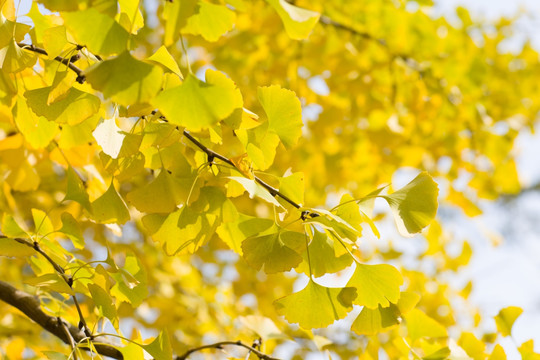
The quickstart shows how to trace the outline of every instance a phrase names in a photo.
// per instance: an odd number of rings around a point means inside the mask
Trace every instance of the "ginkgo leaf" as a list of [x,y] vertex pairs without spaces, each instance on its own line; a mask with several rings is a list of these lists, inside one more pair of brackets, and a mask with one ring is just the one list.
[[149,344],[142,346],[144,350],[148,352],[154,359],[159,360],[169,360],[173,357],[172,350],[168,334],[166,330],[164,330]]
[[69,166],[67,172],[67,189],[66,194],[64,200],[72,200],[77,202],[83,206],[87,211],[91,212],[92,208],[90,203],[88,194],[82,181],[71,166]]
[[507,360],[507,357],[503,347],[499,344],[496,344],[493,350],[488,358],[488,360]]
[[152,102],[156,107],[160,109],[170,122],[187,128],[194,131],[206,128],[229,116],[235,108],[235,104],[237,96],[236,88],[230,79],[227,85],[206,83],[189,74],[181,85],[161,92]]
[[124,266],[117,272],[109,274],[116,282],[109,291],[115,297],[117,302],[117,307],[119,301],[129,302],[134,308],[139,306],[148,294],[147,276],[143,266],[142,267],[141,262],[134,254],[127,254]]
[[290,90],[284,89],[276,85],[266,87],[258,87],[258,98],[268,118],[268,129],[276,133],[284,144],[288,147],[292,147],[295,144],[302,133],[302,113],[301,104],[295,93]]
[[28,235],[15,220],[11,214],[4,213],[2,217],[1,230],[3,234],[9,237],[27,237]]
[[31,209],[33,221],[34,221],[34,232],[39,235],[44,236],[49,234],[53,232],[54,228],[51,221],[46,213],[38,209]]
[[41,116],[36,116],[27,106],[25,99],[18,98],[16,107],[14,107],[15,122],[20,131],[24,136],[25,140],[33,147],[37,149],[45,148],[56,135],[58,132],[58,126],[54,123]]
[[165,46],[161,46],[155,53],[145,60],[148,61],[153,62],[161,65],[168,69],[179,76],[180,78],[184,78],[177,63],[169,52]]
[[99,223],[114,223],[123,224],[130,219],[130,214],[124,202],[115,189],[113,182],[111,184],[106,192],[103,194],[92,203],[93,215],[94,220]]
[[408,336],[414,341],[422,337],[436,338],[443,337],[447,337],[448,335],[445,327],[432,318],[427,315],[419,309],[413,309],[405,316],[408,332]]
[[354,302],[355,304],[365,306],[371,309],[376,309],[380,305],[387,308],[391,303],[397,303],[400,296],[400,286],[403,282],[403,278],[399,272],[395,267],[386,264],[374,265],[357,264],[354,272],[347,285],[357,289],[358,295]]
[[287,320],[291,323],[297,323],[303,328],[308,329],[325,327],[331,324],[336,320],[343,319],[352,308],[352,302],[356,296],[356,289],[350,287],[340,288],[330,288],[319,285],[310,280],[306,287],[300,291],[291,295],[286,296],[275,301],[274,304],[279,314],[284,315]]
[[[266,273],[274,273],[288,271],[296,266],[302,261],[302,257],[296,252],[285,244],[282,238],[287,232],[279,232],[271,234],[248,238],[242,242],[242,251],[246,262],[259,271],[262,267]],[[303,237],[305,235],[299,234]]]
[[[337,257],[334,250],[334,244],[333,240],[329,238],[327,234],[314,229],[313,232],[313,237],[308,247],[309,255],[305,250],[302,255],[305,262],[297,269],[306,273],[311,269],[312,273],[315,277],[319,277],[327,273],[334,273],[344,269],[353,262],[353,258],[347,253]],[[311,266],[307,265],[309,261]]]
[[495,319],[496,324],[499,331],[503,336],[511,336],[512,330],[513,325],[516,320],[524,311],[520,308],[515,306],[511,306],[500,310]]
[[299,40],[307,38],[318,21],[320,14],[316,12],[298,7],[284,0],[266,0],[277,12],[283,22],[287,34],[293,39]]
[[79,249],[84,248],[85,243],[83,235],[81,230],[77,222],[73,216],[69,212],[65,212],[61,215],[62,225],[59,231],[66,235],[72,242],[75,247]]
[[46,51],[48,55],[49,59],[54,59],[55,57],[60,55],[64,48],[68,43],[65,26],[55,26],[57,27],[45,28],[43,35],[43,46]]
[[187,34],[202,35],[205,40],[213,42],[218,40],[223,35],[232,29],[236,17],[234,12],[224,5],[213,4],[205,1],[198,1],[198,11],[192,16],[187,19],[187,23],[182,32]]
[[288,197],[292,200],[299,204],[304,204],[304,174],[299,172],[283,177],[279,179],[279,191],[283,194]]
[[125,136],[120,128],[116,124],[116,119],[114,118],[104,119],[98,124],[96,128],[92,134],[97,142],[101,147],[104,153],[108,155],[114,159],[116,159],[120,153]]
[[466,351],[466,353],[474,359],[485,359],[485,353],[486,347],[485,343],[477,338],[473,333],[469,332],[463,332],[459,338],[458,345]]
[[28,279],[24,282],[30,285],[42,288],[49,290],[55,291],[61,293],[65,293],[70,295],[74,295],[74,291],[59,274],[55,273],[49,273],[33,278]]
[[118,321],[116,308],[113,303],[113,300],[107,291],[95,284],[92,283],[87,285],[88,289],[90,292],[93,301],[98,310],[99,314],[109,319],[113,324],[117,324]]
[[179,183],[169,174],[167,170],[163,169],[154,180],[143,187],[135,190],[127,194],[126,198],[128,202],[134,205],[139,211],[149,213],[169,213],[175,210],[184,198],[184,191]]
[[251,330],[255,333],[260,336],[263,341],[266,341],[270,339],[282,339],[286,338],[275,324],[271,319],[263,316],[257,315],[239,316],[239,320],[242,325],[243,326]]
[[186,25],[187,19],[195,13],[198,0],[184,0],[182,1],[164,2],[163,17],[165,21],[165,25],[164,42],[166,46],[172,45],[179,38],[181,29]]
[[118,54],[126,50],[129,33],[119,24],[112,18],[100,12],[94,8],[91,7],[85,10],[72,12],[67,12],[62,14],[66,26],[69,31],[75,38],[78,44],[86,46],[92,53],[103,55],[109,55]]
[[217,228],[216,232],[223,241],[234,251],[241,255],[243,255],[241,244],[244,240],[255,235],[263,232],[271,228],[274,224],[273,220],[248,216],[243,214],[239,214],[238,219],[233,222],[223,223]]
[[0,63],[2,70],[7,73],[15,73],[23,70],[35,64],[37,59],[35,53],[26,51],[20,48],[13,38],[6,46],[0,49]]
[[406,292],[402,292],[397,304],[390,303],[389,307],[384,307],[379,305],[377,309],[371,309],[364,306],[361,312],[352,325],[351,329],[358,334],[365,335],[374,335],[382,331],[391,326],[398,324],[402,321],[402,315],[412,310],[419,300],[420,296],[414,293]]
[[283,207],[264,187],[260,185],[254,180],[242,177],[228,177],[237,182],[243,186],[245,190],[249,193],[250,198],[258,197],[276,206]]
[[7,237],[0,237],[0,256],[16,257],[25,256],[30,256],[35,254],[35,250],[33,248],[19,242],[14,239]]
[[163,71],[160,67],[135,59],[127,50],[118,56],[112,59],[100,62],[87,70],[86,75],[87,81],[94,89],[102,92],[106,98],[110,98],[114,101],[126,106],[138,103],[148,103],[157,93],[161,87]]
[[438,205],[437,201],[438,191],[437,183],[426,172],[422,172],[406,186],[395,192],[389,195],[382,196],[388,203],[393,212],[396,224],[401,235],[409,237],[419,232],[431,222],[435,217]]
[[62,99],[57,99],[53,102],[49,104],[49,98],[51,93],[55,89],[52,87],[46,87],[27,91],[24,94],[32,111],[38,115],[43,116],[49,120],[61,124],[65,124],[74,125],[82,122],[98,112],[101,103],[98,97],[71,87],[67,90]]

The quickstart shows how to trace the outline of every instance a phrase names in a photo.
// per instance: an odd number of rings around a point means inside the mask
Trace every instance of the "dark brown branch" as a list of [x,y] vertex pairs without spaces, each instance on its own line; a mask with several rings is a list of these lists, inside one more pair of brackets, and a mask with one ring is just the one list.
[[[14,240],[20,243],[32,248],[37,252],[46,258],[47,260],[59,274],[69,287],[72,288],[73,286],[73,280],[70,276],[66,275],[64,269],[53,260],[46,252],[41,249],[37,241],[31,242],[26,239],[22,238],[14,238]],[[72,298],[79,316],[79,328],[82,328],[87,336],[91,338],[92,334],[84,318],[77,299],[75,294],[73,293]],[[8,238],[4,235],[0,235],[0,238]]]
[[[11,285],[5,282],[0,280],[0,300],[20,310],[25,315],[39,325],[44,329],[57,337],[67,344],[84,342],[87,337],[87,335],[75,326],[66,322],[60,318],[49,316],[41,310],[39,302],[37,298],[21,290],[17,289]],[[113,344],[102,341],[98,343],[93,342],[93,346],[98,353],[102,355],[121,360],[123,356],[119,350],[115,348]],[[81,346],[81,348],[89,351],[89,347]]]
[[[73,57],[69,58],[64,58],[57,56],[53,59],[67,66],[70,70],[74,71],[77,75],[76,81],[82,84],[86,81],[86,77],[83,70],[74,65],[73,66],[73,61],[77,61],[78,57],[74,58]],[[48,56],[47,51],[32,44],[18,43],[17,44],[20,48],[34,52],[39,54]]]
[[177,360],[183,360],[187,359],[190,354],[203,350],[208,349],[222,349],[224,345],[231,345],[236,346],[243,347],[247,349],[252,353],[259,357],[259,359],[266,360],[280,360],[280,359],[272,357],[263,353],[251,346],[245,344],[240,341],[225,341],[212,344],[206,345],[191,349],[182,355],[175,358]]
[[[197,140],[188,132],[185,129],[182,134],[187,138],[204,152],[205,152],[210,159],[217,158],[234,167],[237,168],[235,164],[228,158],[210,149],[201,143]],[[268,184],[258,177],[254,175],[254,180],[259,184],[265,188],[273,197],[279,197],[293,206],[297,209],[301,209],[302,205],[297,203],[282,193],[277,189]]]

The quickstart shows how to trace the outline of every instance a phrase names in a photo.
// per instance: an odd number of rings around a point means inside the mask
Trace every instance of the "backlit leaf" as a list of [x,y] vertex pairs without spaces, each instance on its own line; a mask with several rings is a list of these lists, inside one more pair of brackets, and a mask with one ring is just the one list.
[[56,273],[49,273],[51,274],[46,274],[33,278],[27,279],[25,282],[30,285],[41,288],[45,290],[50,290],[71,295],[75,295],[73,291],[62,277]]
[[120,128],[116,124],[116,119],[114,118],[104,119],[98,124],[96,128],[92,134],[97,142],[101,147],[104,153],[108,155],[114,159],[116,159],[120,153],[125,136]]
[[300,102],[293,91],[282,88],[276,85],[266,87],[258,87],[258,98],[268,118],[269,125],[268,129],[276,133],[287,147],[291,147],[296,143],[302,132],[302,112]]
[[26,256],[30,256],[36,253],[34,249],[15,240],[11,238],[4,237],[0,237],[0,255],[3,256],[13,257]]
[[149,102],[157,93],[161,87],[163,71],[160,67],[135,59],[127,50],[115,58],[101,62],[93,66],[87,71],[86,75],[88,83],[95,89],[102,92],[104,96],[110,98],[114,101],[126,106],[136,103],[142,103]]
[[[284,244],[283,237],[288,232],[279,232],[271,234],[248,238],[242,242],[242,250],[246,262],[258,270],[264,267],[265,273],[274,273],[287,271],[298,265],[302,261],[302,257],[296,252]],[[298,234],[303,238],[304,234]]]
[[161,65],[168,69],[179,76],[181,78],[183,78],[182,74],[175,59],[170,54],[165,46],[161,46],[153,55],[146,59],[146,61],[150,61]]
[[59,231],[63,233],[71,240],[73,244],[76,248],[80,249],[84,248],[85,243],[83,235],[81,230],[77,222],[73,216],[70,213],[66,212],[61,215],[62,227]]
[[181,85],[164,91],[155,98],[152,103],[161,110],[170,122],[187,128],[193,131],[207,128],[230,115],[235,108],[235,104],[237,96],[236,88],[230,79],[226,85],[220,83],[215,85],[208,82],[204,82],[189,74]]
[[503,336],[511,336],[512,330],[513,325],[516,320],[523,312],[522,308],[511,306],[500,310],[495,319],[496,324],[499,331]]
[[71,87],[67,91],[62,99],[57,99],[49,105],[49,96],[54,89],[51,87],[46,87],[27,91],[24,95],[28,101],[28,106],[39,116],[43,116],[49,120],[61,124],[75,125],[85,120],[98,112],[100,104],[101,103],[98,97]]
[[387,308],[391,303],[397,303],[400,296],[400,286],[403,282],[403,278],[399,272],[395,267],[386,264],[374,265],[356,264],[356,268],[352,276],[346,286],[356,287],[358,295],[354,302],[355,304],[365,306],[371,309],[376,309],[380,305]]
[[169,213],[175,210],[184,198],[184,192],[180,184],[164,169],[162,169],[158,176],[154,180],[143,187],[135,190],[127,194],[126,198],[128,202],[134,205],[139,211],[149,213]]
[[320,15],[316,12],[298,7],[284,0],[266,0],[277,12],[283,22],[287,34],[293,39],[299,40],[307,38],[318,21]]
[[97,308],[100,315],[105,317],[109,319],[114,324],[118,323],[116,307],[114,306],[113,301],[109,293],[96,284],[88,284],[88,289],[90,292],[93,301]]
[[112,181],[111,184],[106,192],[103,194],[92,203],[93,215],[94,220],[99,223],[116,223],[123,224],[130,219],[130,214],[124,202],[118,194]]
[[204,1],[198,1],[198,11],[192,16],[187,19],[187,23],[182,32],[195,35],[200,34],[208,41],[216,41],[223,35],[232,29],[236,17],[234,12],[230,10],[227,6],[214,4]]
[[64,200],[72,200],[78,202],[82,206],[88,211],[91,212],[91,206],[88,194],[82,181],[77,174],[74,169],[70,166],[67,171],[67,189],[66,194]]
[[260,185],[254,180],[246,178],[240,177],[228,177],[231,179],[241,184],[244,188],[249,194],[250,198],[258,197],[278,207],[283,207],[265,188]]
[[300,291],[291,295],[286,296],[275,301],[274,304],[279,314],[284,315],[287,320],[291,323],[297,323],[303,328],[308,329],[325,327],[331,324],[336,320],[343,319],[352,308],[352,301],[356,295],[356,290],[350,287],[340,288],[330,288],[319,285],[310,280],[306,287]]
[[46,147],[59,131],[58,126],[54,123],[41,116],[37,116],[27,107],[26,100],[19,98],[17,101],[17,105],[14,109],[15,122],[27,142],[34,148],[38,149]]
[[447,337],[448,335],[445,327],[427,315],[419,309],[413,309],[405,316],[408,332],[408,336],[414,341],[422,337],[434,338]]
[[419,232],[431,222],[435,217],[438,205],[437,201],[438,187],[429,174],[422,172],[406,186],[395,192],[389,195],[381,196],[387,201],[391,208],[400,234],[408,237]]
[[168,335],[167,331],[162,331],[151,343],[143,346],[144,350],[148,352],[154,359],[159,360],[170,360],[172,357],[172,349]]
[[126,50],[129,33],[119,24],[112,18],[100,12],[94,8],[90,8],[81,11],[62,13],[65,23],[65,25],[69,31],[75,38],[78,44],[86,46],[91,52],[101,55],[109,55],[118,54]]

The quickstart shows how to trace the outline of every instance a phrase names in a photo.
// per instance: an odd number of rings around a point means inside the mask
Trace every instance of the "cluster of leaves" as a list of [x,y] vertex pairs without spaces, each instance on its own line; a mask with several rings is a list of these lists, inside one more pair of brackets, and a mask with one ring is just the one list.
[[[3,0],[0,33],[0,149],[1,193],[0,278],[37,295],[43,312],[80,326],[86,338],[71,342],[71,357],[83,357],[103,339],[117,339],[118,358],[143,359],[145,351],[156,359],[185,358],[199,345],[235,337],[249,343],[261,338],[263,353],[271,353],[290,339],[300,344],[294,355],[302,358],[312,350],[328,350],[341,358],[377,358],[381,350],[391,358],[487,358],[486,344],[497,341],[496,333],[479,340],[472,332],[462,331],[455,341],[446,330],[456,324],[453,297],[467,298],[471,286],[457,292],[439,279],[442,273],[454,271],[470,259],[471,248],[466,242],[457,258],[445,252],[450,237],[436,221],[424,235],[427,249],[416,262],[436,260],[433,272],[404,267],[397,249],[381,251],[377,221],[385,215],[372,213],[376,198],[386,200],[400,234],[407,237],[422,231],[436,217],[438,186],[428,173],[436,175],[445,188],[444,201],[459,206],[470,216],[480,212],[469,196],[494,197],[519,190],[515,162],[509,153],[518,131],[531,124],[538,109],[534,76],[538,71],[537,53],[526,46],[520,55],[499,55],[497,46],[512,23],[501,21],[491,37],[460,9],[461,27],[452,27],[443,19],[430,19],[423,11],[407,12],[406,3],[319,1],[172,0],[144,7],[140,1],[44,0],[33,2],[25,15],[12,0]],[[9,359],[21,358],[24,349],[32,349],[31,356],[59,359],[67,352],[61,344],[40,341],[41,330],[5,304],[0,329]],[[396,192],[380,186],[404,165],[425,170]],[[501,335],[509,335],[520,310],[508,307],[495,318]],[[461,172],[473,174],[464,195],[455,181]],[[330,286],[320,277],[333,273],[337,279],[351,273],[341,286]],[[347,330],[320,330],[349,315]],[[505,359],[504,350],[497,344],[489,359]],[[481,31],[484,44],[475,44],[467,32]],[[302,272],[308,283],[294,292],[293,284]],[[522,354],[534,354],[532,342],[520,346]],[[251,356],[266,357],[253,346]],[[370,245],[369,232],[379,239]],[[520,85],[511,90],[509,80]]]

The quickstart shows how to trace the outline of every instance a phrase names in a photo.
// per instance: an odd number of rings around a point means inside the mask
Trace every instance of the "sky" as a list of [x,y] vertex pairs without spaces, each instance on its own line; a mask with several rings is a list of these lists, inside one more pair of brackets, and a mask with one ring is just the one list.
[[[488,316],[495,316],[500,308],[512,305],[522,307],[524,312],[514,325],[513,336],[518,344],[531,339],[535,340],[535,349],[540,352],[540,225],[538,221],[540,212],[540,193],[531,193],[513,202],[507,203],[482,203],[484,214],[472,220],[460,214],[450,214],[447,220],[461,237],[471,240],[475,253],[470,265],[461,274],[463,279],[474,278],[474,289],[470,299]],[[540,50],[540,0],[436,0],[435,11],[448,17],[456,6],[463,6],[469,9],[473,18],[495,19],[501,16],[511,16],[524,9],[528,12],[519,20],[515,38],[511,40],[510,48],[518,49],[528,37],[536,48]],[[540,164],[537,159],[540,152],[540,135],[526,132],[520,135],[516,142],[515,150],[518,156],[518,171],[523,185],[529,185],[540,182]],[[510,338],[505,338],[502,342],[509,359],[521,359],[515,344]],[[503,243],[497,247],[492,246],[486,235],[488,233],[502,235]],[[494,321],[488,321],[483,325],[488,329],[494,329]]]

